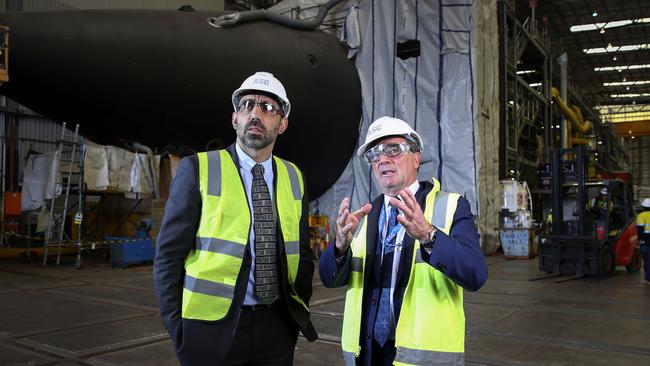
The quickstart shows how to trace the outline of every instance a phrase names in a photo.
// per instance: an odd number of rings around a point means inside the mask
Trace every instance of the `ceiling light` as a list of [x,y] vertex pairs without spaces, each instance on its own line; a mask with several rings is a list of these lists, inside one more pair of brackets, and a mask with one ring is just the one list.
[[629,129],[628,134],[632,134],[632,131],[630,130]]
[[619,52],[623,52],[640,50],[645,49],[650,49],[650,44],[644,43],[646,44],[637,44],[618,46],[614,46],[609,43],[606,48],[602,47],[597,48],[583,49],[583,52],[587,54],[598,54]]
[[616,70],[616,71],[620,72],[624,70],[637,70],[650,68],[650,64],[635,64],[631,65],[613,66],[596,67],[595,66],[594,71],[601,72],[612,71]]
[[635,139],[635,136],[631,136],[631,139]]
[[559,123],[558,126],[557,124],[555,128],[560,128],[560,127]]
[[[605,28],[614,28],[621,27],[633,24],[650,23],[650,18],[640,18],[636,19],[630,19],[614,21],[606,22],[602,22],[587,24],[577,25],[573,25],[569,28],[571,32],[577,32],[599,30]],[[592,15],[594,18],[597,14],[595,11]]]
[[626,90],[630,90],[630,87],[628,86],[627,85]]
[[598,15],[598,13],[594,11],[592,14],[593,17],[597,17]]
[[650,80],[636,80],[638,81],[633,81],[613,82],[607,82],[603,83],[603,86],[618,86],[637,85],[643,85],[650,84]]
[[616,61],[617,59],[617,58],[615,55],[613,58],[613,61]]
[[600,31],[601,34],[604,34],[605,33],[605,29],[603,27]]

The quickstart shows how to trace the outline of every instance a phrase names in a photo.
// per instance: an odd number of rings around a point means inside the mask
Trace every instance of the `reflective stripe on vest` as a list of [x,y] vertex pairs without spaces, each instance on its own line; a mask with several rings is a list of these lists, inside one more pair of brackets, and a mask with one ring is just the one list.
[[297,294],[293,286],[296,277],[300,259],[300,222],[302,214],[302,200],[304,193],[304,185],[300,171],[294,164],[274,156],[276,164],[277,174],[277,181],[276,192],[279,221],[283,237],[288,268],[289,290],[290,296],[307,310],[309,310],[308,304],[305,304]]
[[[421,259],[419,241],[415,240],[410,277],[404,296],[396,331],[396,343],[397,351],[395,365],[464,365],[464,318],[462,288]],[[355,365],[355,357],[359,356],[361,350],[360,341],[361,319],[363,292],[363,268],[365,264],[367,225],[365,219],[361,228],[355,235],[351,245],[353,256],[352,268],[347,292],[343,326],[342,343],[344,361],[346,365]],[[434,187],[426,197],[425,216],[442,232],[449,234],[460,195],[453,193],[440,192],[440,183],[433,178]],[[414,288],[418,288],[417,296],[414,296]]]
[[[186,274],[183,292],[182,318],[208,320],[219,320],[227,314],[232,304],[237,277],[241,268],[244,255],[249,239],[251,217],[247,201],[247,197],[237,169],[228,151],[220,150],[197,154],[199,162],[199,186],[202,202],[201,215],[194,248],[190,252],[185,261]],[[302,211],[302,201],[303,189],[300,172],[289,162],[276,158],[278,187],[276,196],[279,215],[284,240],[291,284],[297,272],[297,260],[288,260],[292,256],[299,255],[299,224]],[[297,204],[295,197],[299,197]]]

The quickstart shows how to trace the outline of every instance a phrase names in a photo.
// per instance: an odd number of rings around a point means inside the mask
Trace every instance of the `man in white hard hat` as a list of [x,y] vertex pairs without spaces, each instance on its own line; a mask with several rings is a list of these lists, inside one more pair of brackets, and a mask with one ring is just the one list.
[[650,282],[650,198],[646,198],[641,202],[642,210],[637,216],[636,221],[638,235],[641,243],[640,247],[644,258],[644,274],[646,282]]
[[463,289],[476,292],[487,280],[487,267],[479,243],[479,237],[467,200],[458,194],[441,191],[439,182],[435,179],[418,183],[417,174],[420,165],[423,142],[419,134],[404,121],[390,117],[383,117],[371,123],[364,143],[356,153],[371,165],[374,179],[383,193],[371,203],[367,203],[355,212],[351,212],[349,197],[342,200],[336,222],[336,241],[320,257],[320,276],[326,287],[347,286],[347,291],[341,342],[346,365],[387,365],[398,364],[421,365],[464,365],[464,340],[465,328],[463,304]]
[[307,200],[304,177],[296,165],[271,154],[277,137],[287,129],[291,105],[281,82],[268,72],[258,72],[245,80],[232,96],[232,125],[236,132],[236,142],[227,149],[200,153],[182,160],[170,189],[170,193],[158,238],[154,270],[154,282],[162,317],[182,365],[292,365],[295,346],[299,329],[308,341],[315,340],[317,336],[310,319],[308,304],[312,293],[313,259],[309,244],[307,218]]

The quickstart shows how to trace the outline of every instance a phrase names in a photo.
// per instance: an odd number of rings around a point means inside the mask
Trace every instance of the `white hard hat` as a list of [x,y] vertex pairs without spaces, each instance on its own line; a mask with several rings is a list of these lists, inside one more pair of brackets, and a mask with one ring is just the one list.
[[650,198],[646,198],[642,201],[641,206],[645,208],[650,208]]
[[400,119],[392,117],[384,116],[374,121],[369,127],[364,144],[359,147],[357,151],[357,154],[360,158],[374,142],[382,138],[390,136],[402,136],[416,143],[419,151],[422,151],[423,145],[420,135],[406,122]]
[[271,94],[271,96],[275,96],[281,104],[285,119],[289,116],[291,105],[285,91],[283,84],[270,73],[266,72],[257,72],[245,80],[238,89],[233,92],[232,97],[232,102],[234,110],[236,111],[240,96],[247,94],[253,94],[257,91],[263,94]]

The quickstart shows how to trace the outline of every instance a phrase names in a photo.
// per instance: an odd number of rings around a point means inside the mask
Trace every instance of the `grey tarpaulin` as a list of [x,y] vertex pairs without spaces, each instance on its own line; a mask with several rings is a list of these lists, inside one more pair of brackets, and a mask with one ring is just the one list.
[[[373,120],[385,115],[398,117],[410,123],[424,139],[425,146],[419,176],[420,181],[434,177],[440,180],[443,189],[463,194],[469,201],[480,231],[484,251],[493,252],[498,246],[494,229],[499,225],[496,220],[498,208],[498,103],[497,80],[498,70],[496,10],[495,0],[463,0],[422,1],[414,0],[378,1],[360,0],[347,2],[348,15],[341,35],[343,40],[350,43],[350,58],[354,56],[362,87],[362,119],[360,124],[359,145],[363,142],[367,128]],[[356,209],[380,193],[372,181],[369,165],[352,155],[350,162],[336,184],[320,197],[312,201],[311,210],[335,217],[340,201],[347,196],[352,197],[352,209]],[[417,39],[420,43],[420,56],[402,60],[396,56],[396,43]]]

